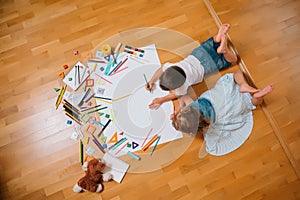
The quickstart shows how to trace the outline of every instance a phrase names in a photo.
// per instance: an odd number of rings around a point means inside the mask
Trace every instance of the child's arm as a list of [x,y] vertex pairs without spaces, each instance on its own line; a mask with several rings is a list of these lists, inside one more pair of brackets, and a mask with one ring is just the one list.
[[157,98],[155,98],[149,106],[150,109],[158,109],[162,103],[163,104],[165,102],[177,99],[177,97],[175,93],[171,93],[163,97]]
[[187,94],[185,95],[184,95],[178,98],[178,103],[175,107],[174,109],[175,109],[173,113],[170,116],[170,120],[173,120],[174,116],[178,113],[179,113],[182,108],[187,105],[188,105],[193,102],[193,99]]
[[160,68],[156,70],[156,71],[152,77],[149,81],[149,83],[148,81],[149,87],[147,87],[147,83],[145,87],[146,89],[147,90],[151,90],[155,89],[153,87],[155,83],[159,78],[162,74],[163,72],[163,70],[161,66]]
[[192,103],[193,102],[195,101],[187,94],[182,96],[181,97],[179,102],[182,103],[183,106],[182,107],[186,105],[188,105]]

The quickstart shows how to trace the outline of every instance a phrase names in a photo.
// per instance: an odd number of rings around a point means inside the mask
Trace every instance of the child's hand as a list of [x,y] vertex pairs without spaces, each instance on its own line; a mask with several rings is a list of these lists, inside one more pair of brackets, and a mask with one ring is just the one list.
[[153,103],[149,104],[149,108],[152,109],[156,109],[154,110],[158,109],[163,102],[161,98],[156,98],[151,102]]
[[170,116],[170,117],[171,122],[174,118],[176,114],[174,113],[173,112]]
[[145,85],[145,89],[151,92],[152,91],[155,89],[155,84],[152,82],[147,82],[149,83]]

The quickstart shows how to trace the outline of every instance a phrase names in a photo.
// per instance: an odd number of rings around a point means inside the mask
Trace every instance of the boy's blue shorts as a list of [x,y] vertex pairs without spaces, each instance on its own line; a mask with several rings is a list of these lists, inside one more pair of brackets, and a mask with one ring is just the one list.
[[218,43],[214,42],[213,37],[211,37],[206,41],[202,43],[201,44],[201,45],[192,51],[191,55],[195,56],[201,63],[204,68],[205,75],[208,74],[221,70],[225,69],[232,65],[232,63],[228,62],[225,58],[223,54],[219,54],[217,53],[217,49],[220,45],[220,43]]

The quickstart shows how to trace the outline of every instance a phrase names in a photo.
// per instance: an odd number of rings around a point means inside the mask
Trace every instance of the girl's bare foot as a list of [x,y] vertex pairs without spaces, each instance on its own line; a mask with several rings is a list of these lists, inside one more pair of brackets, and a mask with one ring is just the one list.
[[250,93],[254,93],[259,92],[259,90],[252,87],[247,84],[243,84],[241,85],[240,86],[239,92],[240,91],[242,93],[246,93],[246,92]]
[[221,39],[222,35],[225,35],[230,27],[230,24],[223,24],[220,28],[217,35],[215,37],[215,42],[217,42],[217,43],[221,42]]
[[221,38],[221,42],[220,45],[217,50],[217,53],[221,54],[221,53],[225,54],[227,51],[227,38],[225,34],[223,34]]
[[252,96],[256,98],[261,98],[272,92],[274,88],[274,84],[271,84],[267,86],[261,90],[257,92]]

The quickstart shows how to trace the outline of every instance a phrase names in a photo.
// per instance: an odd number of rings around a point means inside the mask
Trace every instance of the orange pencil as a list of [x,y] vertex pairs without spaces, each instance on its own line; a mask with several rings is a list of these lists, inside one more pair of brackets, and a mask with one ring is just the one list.
[[159,136],[157,135],[158,134],[154,135],[150,141],[141,149],[144,151],[146,151],[150,146],[152,144],[157,140]]

